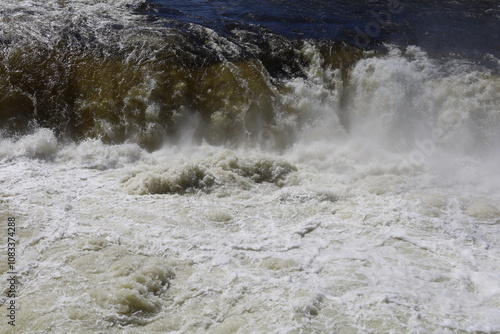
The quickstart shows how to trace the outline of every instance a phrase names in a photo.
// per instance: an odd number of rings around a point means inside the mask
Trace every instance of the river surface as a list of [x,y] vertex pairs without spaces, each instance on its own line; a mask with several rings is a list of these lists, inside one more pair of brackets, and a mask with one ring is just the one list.
[[[500,7],[498,1],[325,1],[283,1],[3,0],[0,5],[0,219],[5,223],[2,232],[0,333],[500,333]],[[15,234],[6,228],[15,217]],[[16,306],[13,325],[9,307]],[[8,281],[15,269],[15,285]],[[9,235],[16,243],[8,246]]]

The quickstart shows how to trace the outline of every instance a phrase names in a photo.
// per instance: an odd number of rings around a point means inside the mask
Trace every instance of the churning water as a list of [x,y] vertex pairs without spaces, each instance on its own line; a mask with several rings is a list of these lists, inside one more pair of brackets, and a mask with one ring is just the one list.
[[[0,6],[0,213],[4,251],[0,263],[2,297],[0,333],[500,333],[500,100],[499,51],[500,8],[497,1],[415,1],[410,4],[396,1],[269,1],[3,0]],[[15,217],[15,294],[13,298],[8,253],[8,217]],[[15,327],[9,317],[12,300],[15,306]]]

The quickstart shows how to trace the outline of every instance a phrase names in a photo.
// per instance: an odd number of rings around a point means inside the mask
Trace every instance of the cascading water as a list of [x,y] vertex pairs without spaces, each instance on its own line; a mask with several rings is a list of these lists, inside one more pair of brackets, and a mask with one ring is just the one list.
[[[0,5],[0,217],[5,224],[15,217],[16,297],[10,297],[10,284],[3,284],[1,333],[366,333],[500,333],[499,235],[500,213],[500,91],[498,35],[499,9],[494,1],[457,1],[400,3],[396,1],[364,1],[356,5],[346,1],[191,1],[89,0],[67,1],[4,0]],[[11,277],[8,256],[0,261],[3,283]],[[15,301],[15,327],[8,323],[8,306]]]

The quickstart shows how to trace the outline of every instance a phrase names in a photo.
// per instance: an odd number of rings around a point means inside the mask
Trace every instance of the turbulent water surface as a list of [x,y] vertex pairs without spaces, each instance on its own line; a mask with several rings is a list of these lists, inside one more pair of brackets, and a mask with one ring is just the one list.
[[[284,1],[2,0],[0,7],[0,215],[3,237],[0,333],[500,333],[500,51],[499,47],[500,9],[498,1],[312,1]],[[7,239],[9,217],[15,217],[15,298],[11,294]],[[8,323],[11,302],[16,304],[15,327]]]

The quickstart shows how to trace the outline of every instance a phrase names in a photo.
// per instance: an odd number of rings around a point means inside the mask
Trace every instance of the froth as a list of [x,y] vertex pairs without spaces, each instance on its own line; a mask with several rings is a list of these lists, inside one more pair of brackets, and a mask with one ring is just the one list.
[[5,139],[0,142],[0,157],[6,159],[11,159],[15,157],[24,157],[36,159],[50,159],[54,157],[58,150],[58,142],[53,132],[48,129],[38,129],[35,133],[21,137],[18,139]]
[[443,64],[429,58],[427,54],[414,46],[402,52],[398,49],[394,49],[387,56],[367,58],[358,62],[351,73],[347,107],[349,111],[353,132],[382,143],[384,147],[400,149],[412,149],[420,142],[422,147],[429,140],[435,146],[443,145],[449,149],[463,153],[490,152],[492,147],[498,147],[499,141],[496,125],[500,122],[500,83],[499,78],[487,70],[477,71],[455,61]]
[[83,167],[103,170],[111,168],[118,168],[137,161],[145,157],[145,151],[136,144],[106,145],[100,140],[86,140],[77,144],[75,143],[70,144],[61,149],[57,157],[59,161],[71,164],[75,164]]
[[254,184],[263,183],[270,183],[280,186],[286,185],[287,174],[297,170],[294,165],[286,161],[260,155],[256,155],[249,157],[239,156],[228,151],[217,154],[215,157],[198,159],[187,163],[180,161],[172,161],[167,164],[161,163],[151,170],[141,172],[125,181],[124,187],[130,194],[180,194],[215,191],[219,188],[248,189]]

